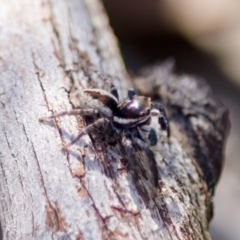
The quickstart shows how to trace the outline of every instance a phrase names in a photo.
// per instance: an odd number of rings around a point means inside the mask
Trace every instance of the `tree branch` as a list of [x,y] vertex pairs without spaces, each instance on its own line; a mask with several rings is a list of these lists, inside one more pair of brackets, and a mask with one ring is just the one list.
[[[164,139],[156,157],[160,179],[157,187],[152,184],[151,173],[144,152],[136,148],[135,155],[139,162],[139,177],[135,179],[133,170],[124,164],[132,159],[125,159],[120,138],[112,145],[96,141],[90,136],[84,136],[66,152],[61,151],[61,147],[73,138],[85,124],[81,116],[76,116],[57,118],[53,125],[39,123],[39,118],[50,114],[72,109],[80,105],[78,95],[82,89],[93,87],[106,88],[106,82],[111,81],[117,88],[122,99],[126,94],[126,89],[131,85],[120,57],[116,42],[101,4],[96,0],[22,1],[17,4],[12,0],[2,3],[0,11],[0,44],[1,48],[0,65],[0,172],[1,201],[0,205],[1,213],[0,217],[4,239],[194,239],[209,239],[208,226],[210,217],[212,191],[220,173],[223,147],[227,130],[226,118],[227,110],[209,96],[206,85],[200,85],[201,93],[198,99],[199,86],[193,78],[186,81],[170,74],[169,68],[165,66],[154,75],[145,72],[144,78],[148,79],[148,87],[158,87],[152,96],[156,98],[161,97],[166,106],[170,120],[172,134],[169,140]],[[152,91],[143,88],[139,80],[135,87],[147,95]],[[164,72],[164,82],[159,80]],[[205,96],[208,96],[205,106],[203,101]],[[217,151],[210,151],[214,146]]]

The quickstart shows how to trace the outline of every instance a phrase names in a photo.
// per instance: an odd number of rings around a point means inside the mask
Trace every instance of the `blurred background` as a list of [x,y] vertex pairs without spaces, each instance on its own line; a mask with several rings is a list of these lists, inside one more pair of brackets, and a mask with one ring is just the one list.
[[240,240],[240,166],[239,162],[240,154],[240,126],[239,122],[240,116],[240,1],[230,0],[203,0],[199,1],[185,0],[178,1],[172,0],[114,0],[103,0],[110,19],[110,23],[114,30],[119,40],[123,57],[127,68],[130,72],[135,73],[139,71],[142,67],[156,63],[163,62],[171,58],[175,60],[175,72],[181,74],[189,74],[202,77],[206,79],[212,87],[214,94],[227,106],[230,111],[231,131],[227,142],[225,164],[220,180],[217,187],[214,202],[214,217],[210,225],[210,230],[213,240]]

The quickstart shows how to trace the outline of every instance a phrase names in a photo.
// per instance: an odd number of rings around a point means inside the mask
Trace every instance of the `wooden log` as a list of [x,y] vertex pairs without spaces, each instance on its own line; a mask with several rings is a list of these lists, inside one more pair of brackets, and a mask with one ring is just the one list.
[[120,140],[111,145],[96,141],[92,137],[84,136],[67,151],[62,151],[62,146],[73,138],[86,125],[82,116],[64,117],[56,119],[53,124],[41,124],[38,119],[44,116],[78,107],[80,102],[78,96],[82,89],[93,87],[105,88],[108,81],[112,81],[119,91],[121,99],[125,96],[127,88],[131,85],[120,56],[116,41],[108,24],[108,20],[100,2],[96,0],[26,1],[17,2],[10,0],[2,2],[0,10],[0,141],[0,204],[1,238],[10,240],[25,239],[210,239],[208,228],[211,212],[213,190],[221,170],[222,156],[227,129],[227,110],[219,103],[214,100],[205,84],[199,85],[192,77],[184,80],[171,74],[168,65],[143,72],[144,79],[148,79],[147,88],[142,88],[146,83],[141,79],[135,82],[136,88],[143,93],[157,99],[161,97],[169,116],[171,129],[171,138],[163,138],[156,159],[160,178],[158,186],[154,186],[151,181],[151,170],[148,166],[146,154],[138,148],[135,153],[139,161],[139,175],[136,180],[134,170],[124,164],[132,159],[125,159]]

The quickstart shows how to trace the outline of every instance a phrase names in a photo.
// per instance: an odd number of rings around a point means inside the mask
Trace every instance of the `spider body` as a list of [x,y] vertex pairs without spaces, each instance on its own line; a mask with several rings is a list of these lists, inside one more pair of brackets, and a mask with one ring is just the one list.
[[[155,145],[157,143],[159,132],[161,129],[169,134],[168,122],[165,116],[164,110],[160,103],[152,103],[150,98],[148,97],[136,95],[133,89],[128,91],[128,98],[127,98],[120,102],[118,101],[118,97],[104,90],[98,89],[86,89],[83,93],[90,95],[94,99],[98,100],[104,106],[98,110],[101,117],[106,117],[113,125],[113,126],[122,130],[137,128],[142,139],[147,143],[151,145]],[[103,116],[106,115],[102,113],[101,109],[106,108],[110,109],[111,114],[108,116]]]
[[158,169],[155,161],[153,152],[151,150],[151,146],[157,146],[161,130],[162,131],[166,131],[169,136],[169,132],[168,123],[163,109],[160,103],[153,103],[149,97],[136,95],[135,91],[131,89],[127,92],[129,97],[119,102],[117,90],[112,85],[111,92],[100,89],[85,89],[80,102],[80,107],[71,111],[59,113],[46,118],[39,119],[43,121],[50,118],[60,117],[66,115],[80,115],[93,117],[94,121],[89,125],[71,142],[63,147],[66,148],[78,141],[85,134],[91,133],[94,129],[111,125],[116,133],[121,133],[123,137],[122,142],[128,159],[133,161],[133,165],[137,164],[135,157],[133,144],[144,151],[148,157],[150,164],[151,172],[152,170],[154,184],[158,185]]

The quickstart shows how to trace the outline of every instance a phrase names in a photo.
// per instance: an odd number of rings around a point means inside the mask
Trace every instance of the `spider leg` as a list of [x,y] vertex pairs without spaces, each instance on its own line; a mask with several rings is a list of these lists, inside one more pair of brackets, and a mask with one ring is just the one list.
[[167,136],[169,139],[170,135],[170,130],[168,121],[166,115],[164,108],[161,103],[160,103],[156,101],[152,103],[152,110],[155,109],[156,109],[160,112],[161,116],[159,117],[158,121],[161,127],[161,128],[163,131],[167,131]]
[[40,118],[39,121],[42,122],[55,118],[67,115],[69,116],[71,115],[75,115],[92,116],[96,116],[99,112],[98,110],[94,109],[75,109],[68,111],[64,111],[60,113],[54,114],[50,116]]
[[93,123],[89,125],[82,131],[69,143],[63,146],[63,149],[66,149],[75,143],[83,136],[92,132],[94,129],[99,128],[103,126],[106,126],[109,122],[109,120],[105,118],[101,118],[97,120]]

